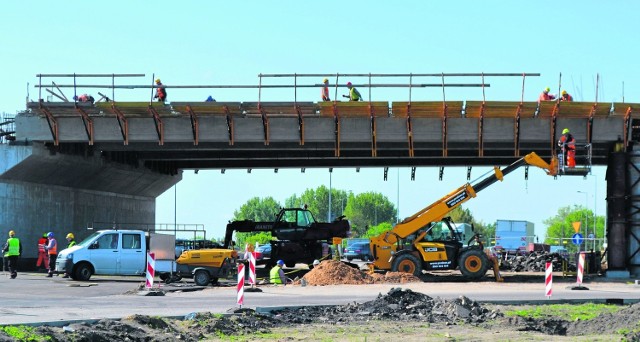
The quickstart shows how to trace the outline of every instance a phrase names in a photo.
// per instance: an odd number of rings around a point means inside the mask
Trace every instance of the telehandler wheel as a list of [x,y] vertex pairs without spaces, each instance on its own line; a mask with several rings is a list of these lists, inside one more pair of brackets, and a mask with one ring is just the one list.
[[474,280],[481,278],[485,275],[489,267],[489,262],[486,256],[483,251],[476,249],[472,249],[465,252],[460,256],[459,263],[460,270],[463,275],[467,278]]
[[422,265],[419,259],[412,254],[406,253],[398,256],[393,260],[392,264],[391,271],[397,272],[401,272],[413,274],[415,276],[421,275],[422,271]]
[[194,275],[194,280],[197,286],[208,286],[211,281],[211,278],[210,273],[204,270],[198,270]]

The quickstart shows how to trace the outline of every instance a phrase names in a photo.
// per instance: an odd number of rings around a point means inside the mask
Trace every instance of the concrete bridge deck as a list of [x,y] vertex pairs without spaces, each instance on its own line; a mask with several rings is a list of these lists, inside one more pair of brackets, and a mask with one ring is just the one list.
[[66,102],[29,102],[27,111],[16,116],[16,139],[59,145],[58,150],[83,148],[100,150],[108,159],[130,159],[133,153],[137,159],[174,170],[193,168],[350,166],[504,165],[533,150],[547,159],[556,152],[556,142],[562,129],[569,128],[578,143],[592,144],[594,164],[606,165],[607,155],[616,141],[628,144],[632,114],[640,108],[640,104],[564,102],[483,102],[479,101],[379,102],[175,102],[169,104],[141,102],[99,102],[95,104]]

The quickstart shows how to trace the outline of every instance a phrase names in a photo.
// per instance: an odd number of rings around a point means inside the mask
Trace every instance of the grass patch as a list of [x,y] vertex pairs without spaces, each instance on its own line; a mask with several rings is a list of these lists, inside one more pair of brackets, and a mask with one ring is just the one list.
[[624,308],[623,306],[610,305],[606,304],[585,303],[583,304],[561,304],[543,305],[522,309],[509,310],[505,312],[505,316],[518,316],[528,318],[542,319],[545,318],[552,318],[561,319],[569,321],[582,320],[590,320],[604,313],[614,313]]
[[19,326],[5,326],[0,328],[4,333],[18,341],[30,341],[37,342],[46,341],[50,341],[52,337],[37,334],[33,327],[25,326],[21,325]]

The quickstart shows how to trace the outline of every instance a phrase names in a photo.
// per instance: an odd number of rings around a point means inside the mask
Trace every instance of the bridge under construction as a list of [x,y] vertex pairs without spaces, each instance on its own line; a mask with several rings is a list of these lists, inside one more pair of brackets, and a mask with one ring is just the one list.
[[[561,130],[568,128],[577,141],[577,167],[560,169],[561,176],[586,176],[593,165],[608,165],[607,181],[609,268],[616,272],[640,274],[640,218],[633,208],[640,207],[637,185],[640,180],[639,158],[632,148],[640,138],[640,122],[636,117],[640,104],[590,102],[524,101],[524,79],[540,75],[527,73],[493,74],[261,74],[257,85],[166,85],[166,89],[258,89],[258,98],[242,102],[189,101],[153,102],[153,98],[143,102],[115,101],[122,91],[146,89],[152,92],[156,85],[116,84],[115,80],[145,76],[140,74],[80,75],[38,75],[39,99],[26,103],[26,109],[16,116],[14,134],[3,134],[0,175],[0,202],[4,210],[2,221],[15,228],[39,227],[27,239],[35,240],[45,226],[58,230],[86,226],[87,222],[112,222],[116,216],[121,222],[154,222],[155,198],[181,179],[181,170],[192,169],[354,167],[411,167],[413,176],[417,167],[439,167],[454,166],[472,167],[478,165],[506,165],[532,151],[547,159],[562,154],[557,145]],[[368,101],[350,102],[335,101],[342,86],[340,78],[359,77],[369,81],[353,85],[361,89],[399,88],[408,90],[405,101],[373,101],[369,92]],[[485,101],[484,89],[492,86],[488,81],[506,77],[522,77],[521,101]],[[332,79],[333,101],[298,101],[298,90],[325,86],[314,82],[324,77]],[[448,99],[445,90],[450,87],[472,87],[483,89],[483,100]],[[293,89],[293,101],[262,101],[262,90],[273,88]],[[98,102],[70,101],[62,89],[73,89],[74,94],[100,88]],[[426,87],[442,88],[442,99],[425,101],[416,97],[412,90]],[[110,79],[112,84],[77,84],[86,77]],[[448,82],[457,77],[477,77],[478,83]],[[390,77],[407,79],[405,83],[383,82]],[[72,79],[74,83],[44,82],[49,79]],[[289,83],[267,84],[270,79],[288,79]],[[421,82],[429,77],[440,81],[432,83]],[[42,90],[50,94],[49,100],[43,99]],[[51,218],[50,212],[60,212],[59,217]]]

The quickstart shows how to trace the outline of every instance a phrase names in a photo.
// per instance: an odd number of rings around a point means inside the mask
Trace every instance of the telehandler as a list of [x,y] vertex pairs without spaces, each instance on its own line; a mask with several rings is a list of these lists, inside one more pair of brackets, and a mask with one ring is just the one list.
[[460,187],[394,226],[392,230],[383,233],[378,236],[370,238],[370,247],[373,257],[373,268],[378,270],[410,273],[417,276],[421,274],[423,270],[451,270],[459,268],[463,276],[470,280],[476,280],[484,276],[489,268],[493,266],[496,279],[501,282],[496,259],[486,254],[480,236],[477,232],[468,242],[464,247],[460,237],[450,225],[449,219],[443,221],[449,231],[434,237],[434,227],[442,227],[434,224],[444,219],[446,215],[466,201],[476,197],[477,193],[498,181],[502,181],[504,176],[523,165],[530,165],[542,168],[549,176],[557,176],[558,162],[555,156],[549,164],[533,152],[502,169],[495,167],[493,173],[474,184],[468,183]]

